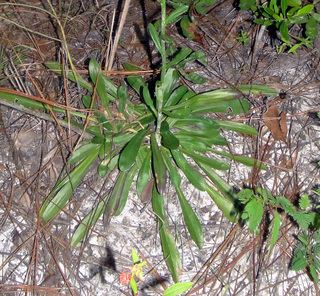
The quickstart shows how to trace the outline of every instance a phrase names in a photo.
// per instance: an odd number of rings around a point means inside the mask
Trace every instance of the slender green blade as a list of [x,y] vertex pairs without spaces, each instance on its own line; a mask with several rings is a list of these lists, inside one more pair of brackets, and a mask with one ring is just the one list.
[[164,201],[154,186],[152,196],[152,207],[155,214],[159,220],[159,228],[160,238],[162,249],[163,255],[167,266],[175,282],[179,282],[179,274],[181,273],[182,267],[179,253],[176,246],[175,241],[168,227],[165,212],[164,205]]
[[231,167],[230,166],[228,163],[215,159],[211,157],[206,157],[196,153],[190,151],[185,149],[182,149],[183,153],[187,154],[189,156],[197,162],[219,170],[227,170]]
[[163,296],[177,296],[183,293],[184,293],[190,289],[193,285],[193,283],[191,282],[180,282],[174,284],[169,287],[164,291]]
[[183,172],[191,184],[196,188],[201,191],[205,191],[207,186],[205,181],[202,175],[192,167],[191,166],[185,158],[183,154],[178,150],[172,150],[171,153],[174,158],[174,159],[178,166]]
[[143,129],[136,133],[136,134],[127,144],[122,151],[119,158],[119,167],[121,171],[126,171],[130,169],[133,165],[134,164],[141,145],[146,135],[147,131],[147,129]]
[[84,239],[88,234],[90,230],[95,224],[97,221],[102,215],[105,209],[106,203],[105,198],[103,198],[94,209],[93,209],[85,216],[81,222],[77,227],[75,232],[74,233],[71,238],[71,246],[76,247],[79,243],[83,241]]
[[84,159],[74,168],[70,174],[65,177],[59,182],[46,199],[42,205],[40,209],[40,217],[46,222],[52,220],[61,211],[71,198],[74,191],[78,186],[81,182],[87,173],[91,166],[98,156],[100,146],[97,146],[95,150]]
[[151,137],[151,142],[152,160],[153,170],[155,178],[156,184],[157,189],[160,194],[164,192],[166,187],[167,178],[166,177],[166,167],[163,159],[162,154],[159,148],[154,134],[152,134]]

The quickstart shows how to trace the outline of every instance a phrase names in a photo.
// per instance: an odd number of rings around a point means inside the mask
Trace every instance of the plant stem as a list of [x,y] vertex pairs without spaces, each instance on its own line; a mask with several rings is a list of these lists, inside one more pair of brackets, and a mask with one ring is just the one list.
[[161,0],[161,30],[160,34],[161,42],[161,53],[160,51],[162,61],[161,74],[161,80],[160,84],[157,84],[156,89],[156,97],[157,117],[156,138],[158,145],[160,145],[161,139],[160,133],[162,120],[163,96],[164,92],[163,91],[163,85],[166,72],[167,63],[166,50],[165,38],[166,30],[166,0]]

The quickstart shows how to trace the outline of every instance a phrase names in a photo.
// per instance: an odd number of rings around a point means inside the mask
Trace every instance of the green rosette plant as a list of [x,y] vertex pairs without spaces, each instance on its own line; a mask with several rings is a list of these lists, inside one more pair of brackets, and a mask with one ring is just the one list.
[[[138,196],[144,201],[151,201],[155,216],[158,220],[159,232],[164,258],[174,280],[178,282],[181,269],[180,255],[168,221],[165,204],[171,202],[166,197],[168,186],[172,185],[180,205],[184,222],[191,238],[200,249],[203,244],[203,231],[201,222],[186,196],[181,181],[183,175],[196,189],[207,193],[216,204],[226,218],[233,222],[238,221],[238,200],[230,185],[217,174],[216,170],[225,171],[230,168],[229,160],[234,160],[249,166],[256,166],[264,169],[265,165],[249,157],[230,154],[226,148],[229,143],[221,131],[230,131],[254,137],[257,133],[254,128],[243,123],[226,120],[212,119],[211,113],[225,113],[229,115],[239,115],[249,111],[250,105],[247,97],[251,94],[277,95],[276,91],[268,87],[259,85],[240,86],[235,89],[231,88],[213,90],[196,94],[180,82],[181,63],[187,56],[167,55],[166,27],[174,12],[166,16],[166,1],[161,0],[162,17],[159,27],[149,26],[149,33],[162,59],[160,74],[156,82],[144,80],[138,73],[139,67],[125,63],[124,68],[132,72],[121,85],[117,85],[105,75],[96,59],[91,59],[89,66],[89,81],[73,71],[64,73],[62,65],[55,62],[47,62],[46,66],[59,75],[65,73],[68,79],[76,83],[79,88],[83,88],[82,103],[87,113],[69,109],[70,120],[65,122],[78,129],[81,127],[87,138],[81,142],[67,161],[68,173],[63,174],[42,204],[39,215],[43,223],[47,224],[57,217],[71,201],[74,192],[91,168],[98,162],[98,173],[101,178],[106,178],[111,174],[116,174],[116,179],[112,190],[100,198],[98,203],[82,218],[71,238],[71,245],[76,246],[84,240],[93,226],[103,214],[108,222],[113,217],[121,214],[127,202],[129,191],[135,189]],[[34,99],[34,97],[17,92],[0,89],[0,101],[21,106],[26,110],[30,109],[45,112],[66,113],[61,105],[50,106]],[[133,90],[139,98],[133,100],[129,93],[129,88]]]

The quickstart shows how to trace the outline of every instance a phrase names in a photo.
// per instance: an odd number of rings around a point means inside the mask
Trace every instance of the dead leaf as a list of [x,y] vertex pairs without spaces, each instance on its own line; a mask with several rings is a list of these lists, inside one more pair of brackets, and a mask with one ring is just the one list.
[[286,142],[287,132],[287,125],[286,114],[283,112],[280,113],[276,105],[271,105],[263,115],[263,121],[271,133],[274,139]]

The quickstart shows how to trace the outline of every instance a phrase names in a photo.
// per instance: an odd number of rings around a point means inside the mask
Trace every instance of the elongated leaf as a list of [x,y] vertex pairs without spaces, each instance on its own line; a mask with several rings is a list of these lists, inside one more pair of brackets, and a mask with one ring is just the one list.
[[162,248],[163,256],[165,260],[167,266],[175,282],[179,282],[179,275],[181,271],[182,267],[179,253],[176,246],[173,236],[171,234],[167,225],[163,198],[159,194],[155,186],[153,189],[152,204],[153,210],[156,215],[159,219],[159,225],[160,239]]
[[243,164],[250,167],[256,167],[260,169],[266,170],[267,168],[266,164],[265,164],[260,161],[253,158],[239,155],[235,155],[224,151],[220,151],[213,149],[209,150],[217,154],[233,160],[235,161]]
[[177,296],[189,290],[193,285],[193,283],[191,282],[180,282],[174,284],[169,287],[164,291],[163,296]]
[[193,241],[197,244],[198,248],[202,248],[203,244],[203,233],[202,226],[198,218],[190,205],[186,199],[180,187],[175,187],[179,200],[183,215],[184,221],[187,227],[189,233]]
[[175,105],[180,101],[183,96],[188,90],[189,89],[185,86],[183,85],[181,86],[180,86],[173,91],[170,96],[166,102],[164,106],[170,106]]
[[205,173],[208,177],[213,183],[220,192],[229,199],[234,202],[238,200],[238,198],[233,189],[231,185],[230,185],[225,181],[217,174],[214,171],[211,167],[205,164],[198,161],[197,162],[197,163],[199,166]]
[[[138,95],[142,95],[141,94],[142,87],[146,86],[146,84],[142,77],[138,75],[127,76],[127,80],[130,86],[136,91]],[[135,65],[128,63],[126,63],[123,65],[125,70],[132,71],[139,71],[144,70],[144,69]]]
[[153,42],[155,45],[159,53],[161,54],[163,50],[162,49],[161,41],[157,31],[155,27],[152,23],[149,23],[148,26],[148,30]]
[[300,9],[299,9],[295,15],[295,16],[299,16],[308,14],[312,12],[314,8],[314,5],[313,4],[309,4],[304,6]]
[[137,171],[137,167],[135,164],[128,172],[120,171],[117,177],[117,179],[110,196],[108,199],[105,210],[105,214],[106,220],[110,220],[111,217],[114,216],[120,215],[127,202],[129,191],[133,181],[133,179]]
[[76,231],[74,233],[71,238],[71,246],[75,247],[87,236],[90,229],[94,226],[97,221],[102,215],[105,209],[106,203],[107,202],[103,199],[102,199],[95,208],[90,211],[81,222],[77,227]]
[[179,146],[179,141],[171,132],[167,121],[163,121],[161,127],[161,137],[162,137],[161,141],[163,146],[169,149],[177,149]]
[[192,185],[196,188],[202,191],[205,191],[207,186],[205,181],[202,175],[197,171],[193,168],[191,166],[188,162],[184,157],[182,153],[178,150],[172,150],[171,152],[174,158],[174,159],[178,166],[183,172]]
[[288,6],[288,0],[281,0],[281,10],[283,15],[285,16],[286,15],[286,11]]
[[246,124],[230,121],[216,120],[215,122],[213,119],[212,123],[213,121],[217,126],[222,128],[223,129],[234,131],[245,134],[255,136],[253,135],[257,135],[257,133],[256,129]]
[[291,269],[295,271],[299,271],[302,270],[307,267],[308,263],[307,260],[307,256],[306,251],[304,247],[300,245],[298,245],[295,250],[293,256],[290,266]]
[[154,103],[152,99],[147,85],[144,85],[142,89],[144,102],[145,102],[147,106],[148,106],[155,116],[157,116],[157,112],[154,106]]
[[125,109],[128,98],[128,92],[127,88],[125,84],[123,84],[118,88],[117,92],[117,96],[119,100],[119,106],[118,108],[120,113],[125,113]]
[[102,145],[92,143],[88,143],[83,145],[74,151],[68,161],[69,164],[74,164],[78,162],[83,160],[85,158],[90,154],[95,151],[96,151],[97,148],[101,146]]
[[[47,104],[40,101],[38,97],[30,95],[17,91],[6,88],[0,87],[0,100],[4,102],[4,104],[14,108],[16,104],[25,107],[27,111],[28,109],[35,110],[39,110],[43,112],[48,112],[49,110],[61,113],[66,113],[66,109],[62,104],[60,108],[57,103],[46,100],[48,102]],[[86,115],[80,112],[74,111],[72,110],[68,112],[72,115],[82,118],[86,118]]]
[[117,95],[117,91],[116,88],[110,80],[109,80],[104,76],[98,63],[95,59],[91,59],[89,65],[89,72],[91,80],[95,83],[96,90],[101,100],[102,106],[106,109],[108,109],[108,106],[110,98],[111,93],[114,100]]
[[173,187],[180,187],[181,181],[181,177],[178,171],[177,171],[173,162],[167,149],[161,149],[164,162],[169,173],[171,183],[175,186]]
[[75,167],[70,174],[65,177],[59,182],[46,199],[42,205],[40,209],[40,216],[45,223],[53,219],[64,207],[68,203],[72,196],[73,192],[78,186],[81,182],[87,173],[94,161],[98,156],[99,150],[99,146],[97,146],[95,151],[94,149],[91,154],[90,154]]
[[183,15],[188,11],[189,7],[189,5],[186,5],[182,4],[171,12],[166,18],[166,25],[169,25],[174,24],[178,21],[179,21],[182,16]]
[[163,193],[165,191],[167,179],[166,181],[166,166],[165,166],[161,152],[159,148],[154,134],[152,134],[151,137],[151,141],[152,161],[154,174],[157,188],[159,193]]
[[141,195],[151,178],[151,152],[149,151],[145,157],[143,161],[139,172],[138,177],[136,184],[136,187],[138,195],[141,196]]
[[187,47],[184,47],[179,50],[179,51],[174,57],[168,65],[168,67],[171,67],[176,65],[183,61],[192,53],[192,49],[191,49]]
[[146,135],[147,131],[147,129],[143,129],[138,132],[128,143],[124,148],[121,153],[119,159],[119,167],[121,171],[126,171],[130,169],[133,165],[134,164],[141,145]]
[[[93,92],[93,88],[91,84],[80,76],[79,74],[74,75],[73,71],[68,71],[66,74],[68,79],[76,83],[79,83],[80,86],[92,93]],[[47,67],[52,71],[60,75],[64,74],[63,73],[63,66],[59,63],[54,61],[51,61],[44,63],[46,67]]]
[[239,218],[238,210],[236,207],[236,202],[227,197],[220,194],[210,186],[208,185],[206,189],[207,192],[212,199],[220,210],[221,210],[223,214],[229,221],[233,222],[237,222]]
[[173,68],[169,68],[166,72],[166,73],[164,77],[162,86],[163,88],[163,93],[164,103],[168,100],[173,90],[174,89],[179,77],[178,72],[174,69]]
[[108,174],[112,172],[116,167],[118,163],[119,155],[118,153],[117,155],[111,158],[111,160],[109,159],[104,159],[100,164],[98,167],[98,173],[100,177],[104,177]]
[[202,130],[200,129],[198,130],[194,128],[183,128],[183,131],[178,131],[175,133],[176,137],[180,140],[188,141],[191,143],[205,143],[209,148],[213,145],[227,145],[227,140],[222,136],[221,136],[219,131],[217,130],[204,129]]
[[279,213],[275,210],[273,214],[272,228],[271,232],[271,236],[270,240],[269,245],[270,250],[272,250],[274,247],[278,239],[280,231],[281,221],[281,217]]
[[274,96],[278,95],[279,91],[271,87],[264,85],[257,85],[253,84],[251,85],[242,85],[238,86],[238,89],[245,94],[249,95],[250,94],[263,94],[269,96]]
[[227,170],[231,167],[230,166],[229,164],[219,160],[215,159],[211,157],[206,157],[196,153],[190,151],[185,149],[182,150],[182,151],[193,159],[198,163],[199,162],[212,168],[214,168],[220,170]]
[[237,115],[238,114],[246,113],[250,108],[250,105],[247,99],[237,99],[235,100],[228,100],[217,102],[212,102],[202,101],[193,103],[190,107],[191,113],[198,113],[219,112],[228,113]]
[[246,204],[242,217],[246,217],[248,221],[248,226],[251,232],[256,233],[258,233],[260,224],[263,217],[264,209],[263,201],[257,198],[255,198],[251,200]]

